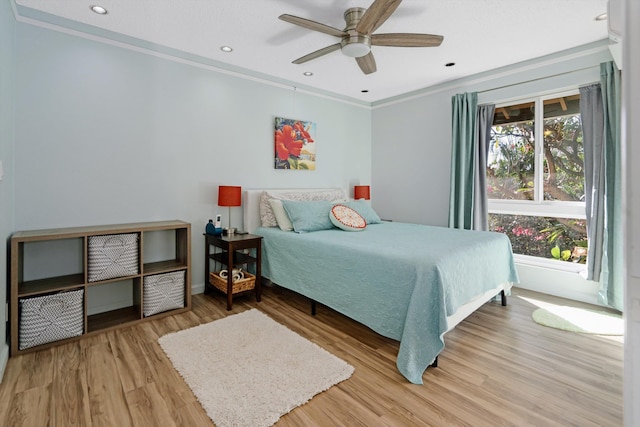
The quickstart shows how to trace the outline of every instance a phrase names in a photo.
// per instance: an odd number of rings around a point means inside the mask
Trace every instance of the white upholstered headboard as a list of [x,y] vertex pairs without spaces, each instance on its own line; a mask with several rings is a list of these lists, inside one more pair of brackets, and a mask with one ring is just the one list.
[[300,192],[311,191],[316,192],[321,191],[340,190],[345,191],[345,195],[349,194],[344,189],[340,188],[296,188],[280,189],[262,188],[260,189],[250,189],[244,190],[243,197],[243,212],[244,230],[250,233],[254,232],[261,227],[260,210],[260,199],[263,192],[268,191],[271,193],[281,193]]

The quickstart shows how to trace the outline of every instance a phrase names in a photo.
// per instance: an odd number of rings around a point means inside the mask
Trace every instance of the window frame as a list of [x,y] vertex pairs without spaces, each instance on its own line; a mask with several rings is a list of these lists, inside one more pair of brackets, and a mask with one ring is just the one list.
[[[502,102],[494,104],[496,109],[529,102],[534,102],[535,107],[534,122],[535,157],[534,170],[534,200],[517,200],[495,199],[488,198],[487,208],[488,214],[500,214],[567,218],[586,219],[586,203],[582,201],[545,201],[543,192],[544,186],[544,137],[539,138],[538,135],[543,135],[544,123],[544,101],[551,99],[576,95],[580,93],[578,88],[526,97]],[[586,265],[559,261],[554,259],[538,257],[521,254],[514,254],[515,260],[523,264],[552,268],[579,273],[586,270]]]

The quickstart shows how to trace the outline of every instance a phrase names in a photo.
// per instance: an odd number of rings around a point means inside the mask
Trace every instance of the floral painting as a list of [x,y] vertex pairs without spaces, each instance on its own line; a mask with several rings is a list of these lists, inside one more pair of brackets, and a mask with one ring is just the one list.
[[274,134],[275,148],[274,165],[275,169],[284,169],[315,170],[316,157],[315,126],[315,122],[296,120],[277,117],[275,119],[275,136]]

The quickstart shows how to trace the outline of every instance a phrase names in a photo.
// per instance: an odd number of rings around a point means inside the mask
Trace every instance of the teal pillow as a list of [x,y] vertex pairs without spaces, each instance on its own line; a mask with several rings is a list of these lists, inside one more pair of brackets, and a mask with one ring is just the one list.
[[372,208],[369,203],[363,200],[352,200],[354,201],[341,202],[341,204],[351,208],[356,211],[359,215],[363,217],[368,224],[375,224],[383,222],[376,212]]
[[282,204],[293,226],[293,230],[298,233],[326,230],[334,228],[329,216],[329,213],[334,204],[332,201],[300,201],[282,200]]

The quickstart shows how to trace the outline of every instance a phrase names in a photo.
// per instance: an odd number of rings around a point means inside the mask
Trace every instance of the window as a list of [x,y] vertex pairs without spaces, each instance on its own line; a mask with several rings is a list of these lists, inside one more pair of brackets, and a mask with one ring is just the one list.
[[497,105],[491,132],[491,140],[487,161],[487,192],[489,200],[489,226],[491,230],[503,232],[509,236],[515,253],[526,256],[558,260],[579,264],[586,263],[587,245],[584,193],[584,158],[582,129],[579,108],[579,93],[574,91],[526,100],[506,105]]

